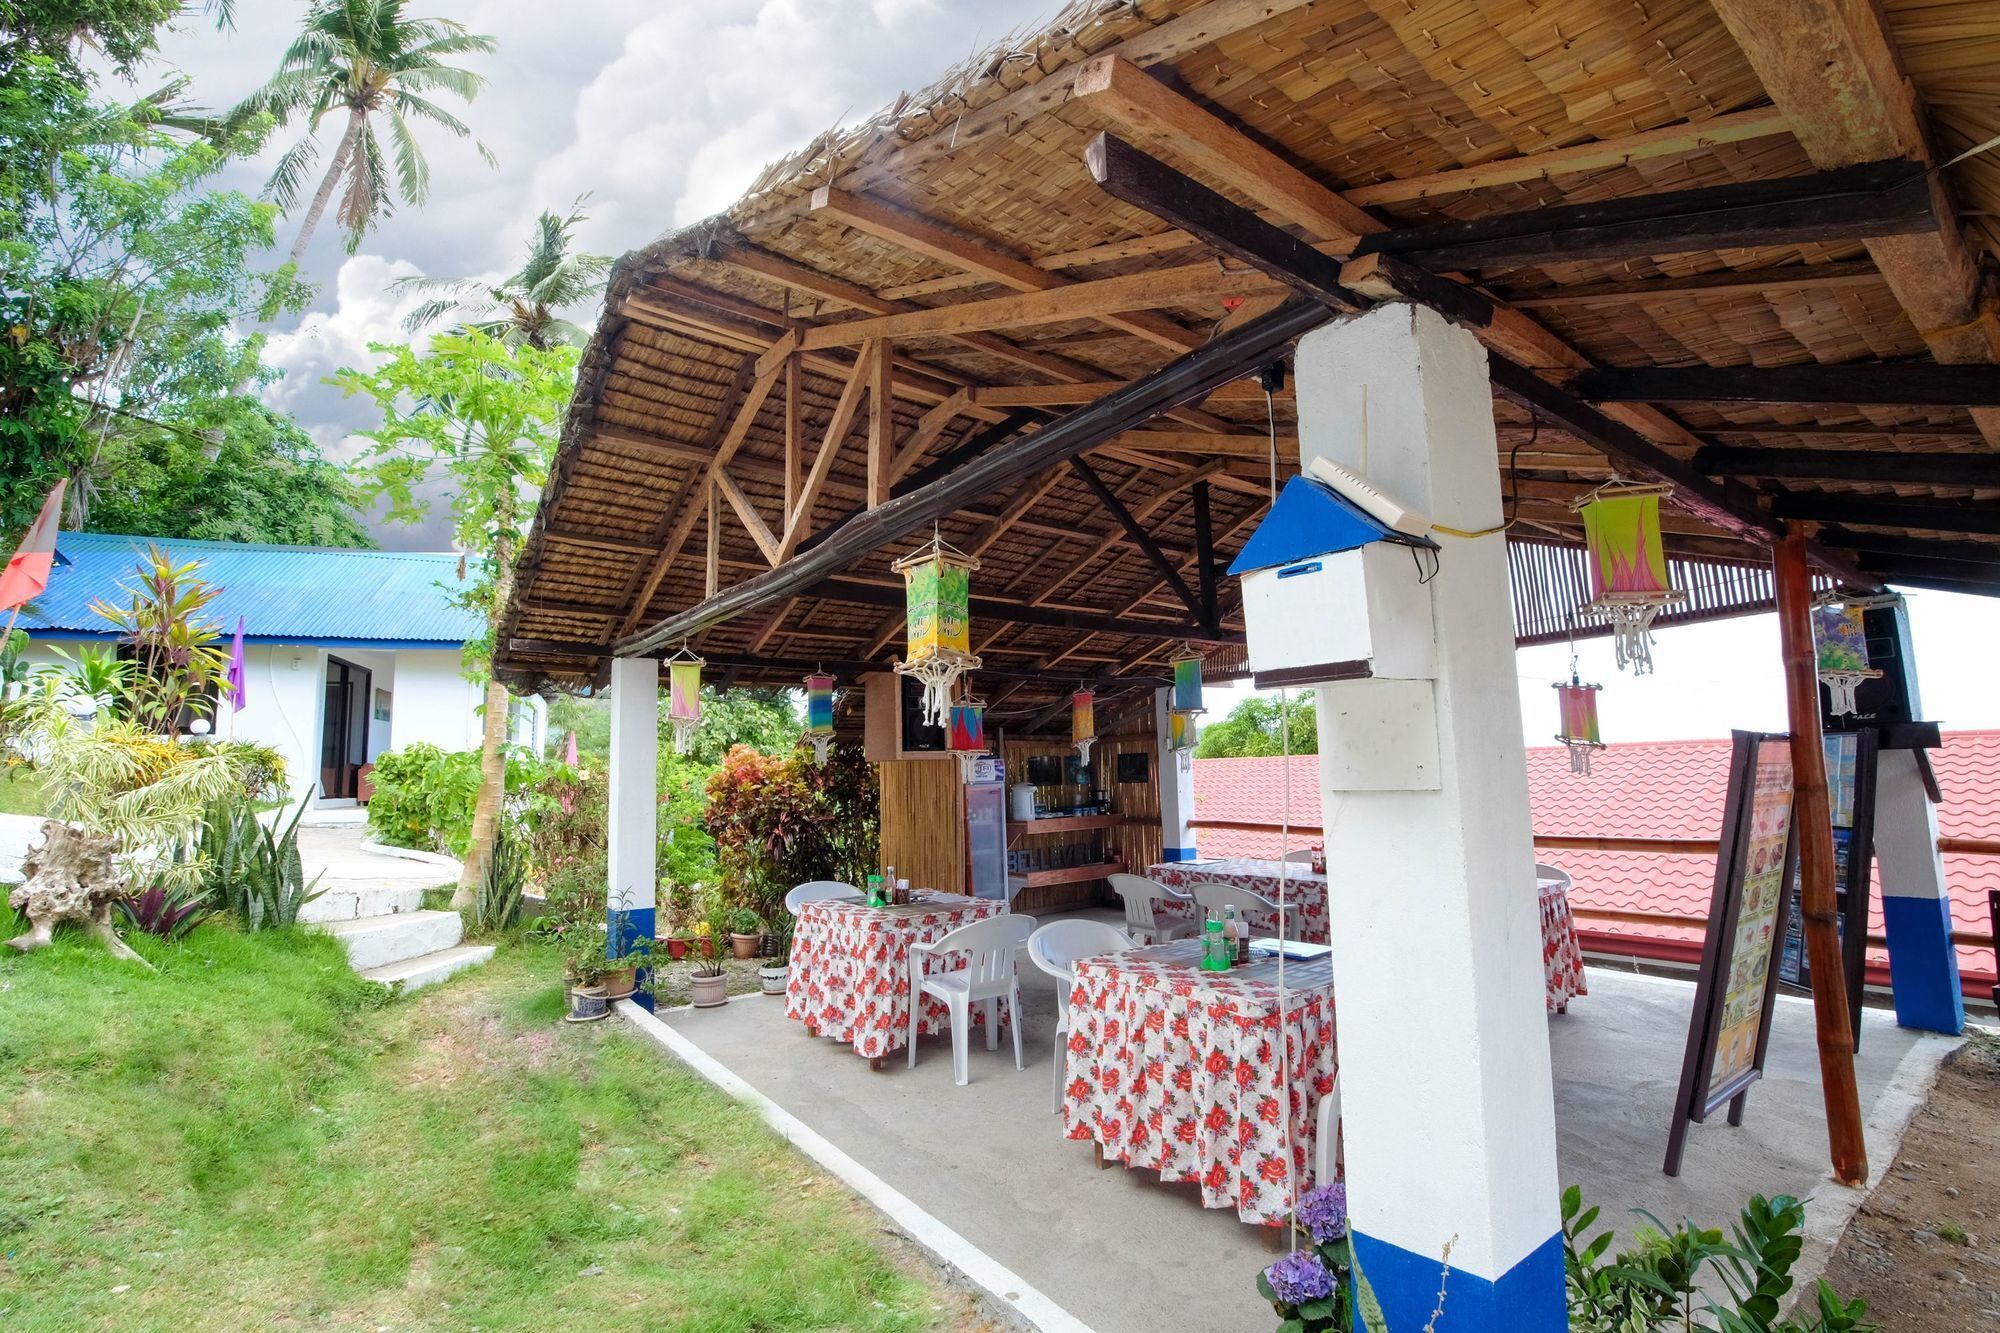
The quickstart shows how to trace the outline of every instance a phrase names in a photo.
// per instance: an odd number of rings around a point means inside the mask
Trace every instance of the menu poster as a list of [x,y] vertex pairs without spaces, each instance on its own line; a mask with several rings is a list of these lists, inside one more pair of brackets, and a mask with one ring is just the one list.
[[[1836,920],[1854,1038],[1858,1049],[1862,1032],[1860,1020],[1867,943],[1865,923],[1870,909],[1873,852],[1872,833],[1880,732],[1870,727],[1855,732],[1827,734],[1824,741],[1835,860]],[[1782,935],[1778,977],[1783,984],[1810,990],[1815,981],[1805,942],[1798,873],[1795,866],[1788,912]]]
[[1735,732],[1712,899],[1677,1101],[1664,1170],[1677,1176],[1689,1122],[1700,1123],[1720,1105],[1730,1104],[1730,1124],[1740,1124],[1749,1085],[1761,1075],[1776,992],[1774,962],[1786,919],[1796,853],[1793,837],[1793,772],[1787,736]]

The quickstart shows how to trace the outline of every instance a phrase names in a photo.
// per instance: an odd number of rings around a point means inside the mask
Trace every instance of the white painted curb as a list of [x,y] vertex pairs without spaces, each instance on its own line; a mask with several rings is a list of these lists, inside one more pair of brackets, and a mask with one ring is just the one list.
[[866,1199],[938,1260],[954,1268],[995,1300],[1044,1333],[1093,1333],[1090,1328],[1002,1264],[957,1233],[692,1043],[662,1020],[628,999],[614,1003],[617,1013],[730,1096],[754,1107],[772,1130]]
[[378,855],[436,865],[457,871],[462,869],[462,863],[454,858],[441,854],[386,844],[371,837],[362,841],[361,850]]

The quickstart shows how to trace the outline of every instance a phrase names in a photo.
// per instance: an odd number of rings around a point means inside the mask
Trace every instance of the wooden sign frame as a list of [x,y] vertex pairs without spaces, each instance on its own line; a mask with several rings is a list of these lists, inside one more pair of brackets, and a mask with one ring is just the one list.
[[[1763,1073],[1778,986],[1777,957],[1797,863],[1790,740],[1787,735],[1735,731],[1713,892],[1683,1067],[1663,1171],[1677,1177],[1690,1123],[1703,1123],[1719,1106],[1729,1105],[1728,1124],[1741,1125],[1749,1088]],[[1748,1060],[1717,1079],[1716,1058],[1730,1032],[1732,1051],[1741,1052],[1752,1011],[1757,1022]],[[1732,996],[1740,1007],[1753,998],[1746,989],[1761,982],[1761,994],[1729,1022],[1733,980],[1737,982]],[[1752,918],[1745,922],[1746,880],[1754,895]],[[1746,925],[1754,932],[1746,951],[1739,948],[1739,934]],[[1765,813],[1766,827],[1758,828],[1759,811]],[[1774,853],[1777,837],[1782,835],[1782,850]],[[1775,808],[1782,793],[1782,817]]]
[[[1828,758],[1828,774],[1836,840],[1844,833],[1848,844],[1844,873],[1837,885],[1841,903],[1842,959],[1850,1012],[1850,1029],[1857,1053],[1861,1040],[1868,924],[1871,909],[1874,819],[1881,736],[1878,728],[1864,727],[1851,731],[1824,733],[1827,741],[1851,738],[1854,744],[1854,769],[1849,790],[1843,794],[1831,753]],[[1801,944],[1800,968],[1779,978],[1784,985],[1809,994],[1812,988],[1811,972]],[[1848,822],[1840,822],[1840,796],[1846,795]],[[1786,932],[1797,908],[1787,907]]]

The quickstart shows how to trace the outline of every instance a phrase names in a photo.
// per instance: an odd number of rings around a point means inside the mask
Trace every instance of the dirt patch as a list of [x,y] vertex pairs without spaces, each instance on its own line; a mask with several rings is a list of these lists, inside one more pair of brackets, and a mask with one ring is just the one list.
[[2000,1329],[2000,1038],[1976,1037],[1945,1063],[1930,1099],[1912,1120],[1899,1154],[1853,1222],[1832,1259],[1826,1277],[1843,1296],[1866,1299],[1871,1320],[1896,1333],[1961,1333],[1969,1329]]

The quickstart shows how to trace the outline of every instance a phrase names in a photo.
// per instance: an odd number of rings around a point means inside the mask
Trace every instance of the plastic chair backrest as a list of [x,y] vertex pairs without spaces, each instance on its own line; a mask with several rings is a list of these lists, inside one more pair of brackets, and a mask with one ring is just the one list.
[[1235,885],[1212,881],[1205,881],[1190,885],[1190,893],[1197,905],[1205,911],[1221,912],[1233,905],[1240,919],[1250,912],[1273,912],[1277,910],[1276,902],[1252,891]]
[[1558,867],[1545,863],[1537,862],[1535,868],[1536,875],[1538,880],[1558,880],[1565,892],[1573,888],[1573,880],[1569,873]]
[[1042,970],[1066,983],[1074,980],[1074,963],[1079,959],[1103,954],[1122,952],[1134,947],[1131,938],[1123,931],[1105,922],[1089,920],[1061,920],[1042,926],[1029,937],[1028,946],[1030,959]]
[[1008,913],[984,919],[956,928],[929,945],[927,951],[933,955],[969,954],[968,966],[962,970],[973,991],[997,983],[1003,985],[1013,977],[1016,953],[1020,945],[1030,937],[1037,925],[1034,917]]
[[799,884],[789,891],[784,898],[784,905],[789,912],[796,916],[801,905],[806,902],[844,896],[859,896],[860,892],[856,887],[839,881],[821,880]]
[[1310,848],[1288,851],[1282,859],[1287,863],[1311,865],[1313,854]]
[[1124,903],[1126,925],[1130,928],[1150,932],[1157,928],[1153,904],[1160,900],[1180,897],[1159,883],[1146,877],[1120,872],[1106,876],[1113,890]]

